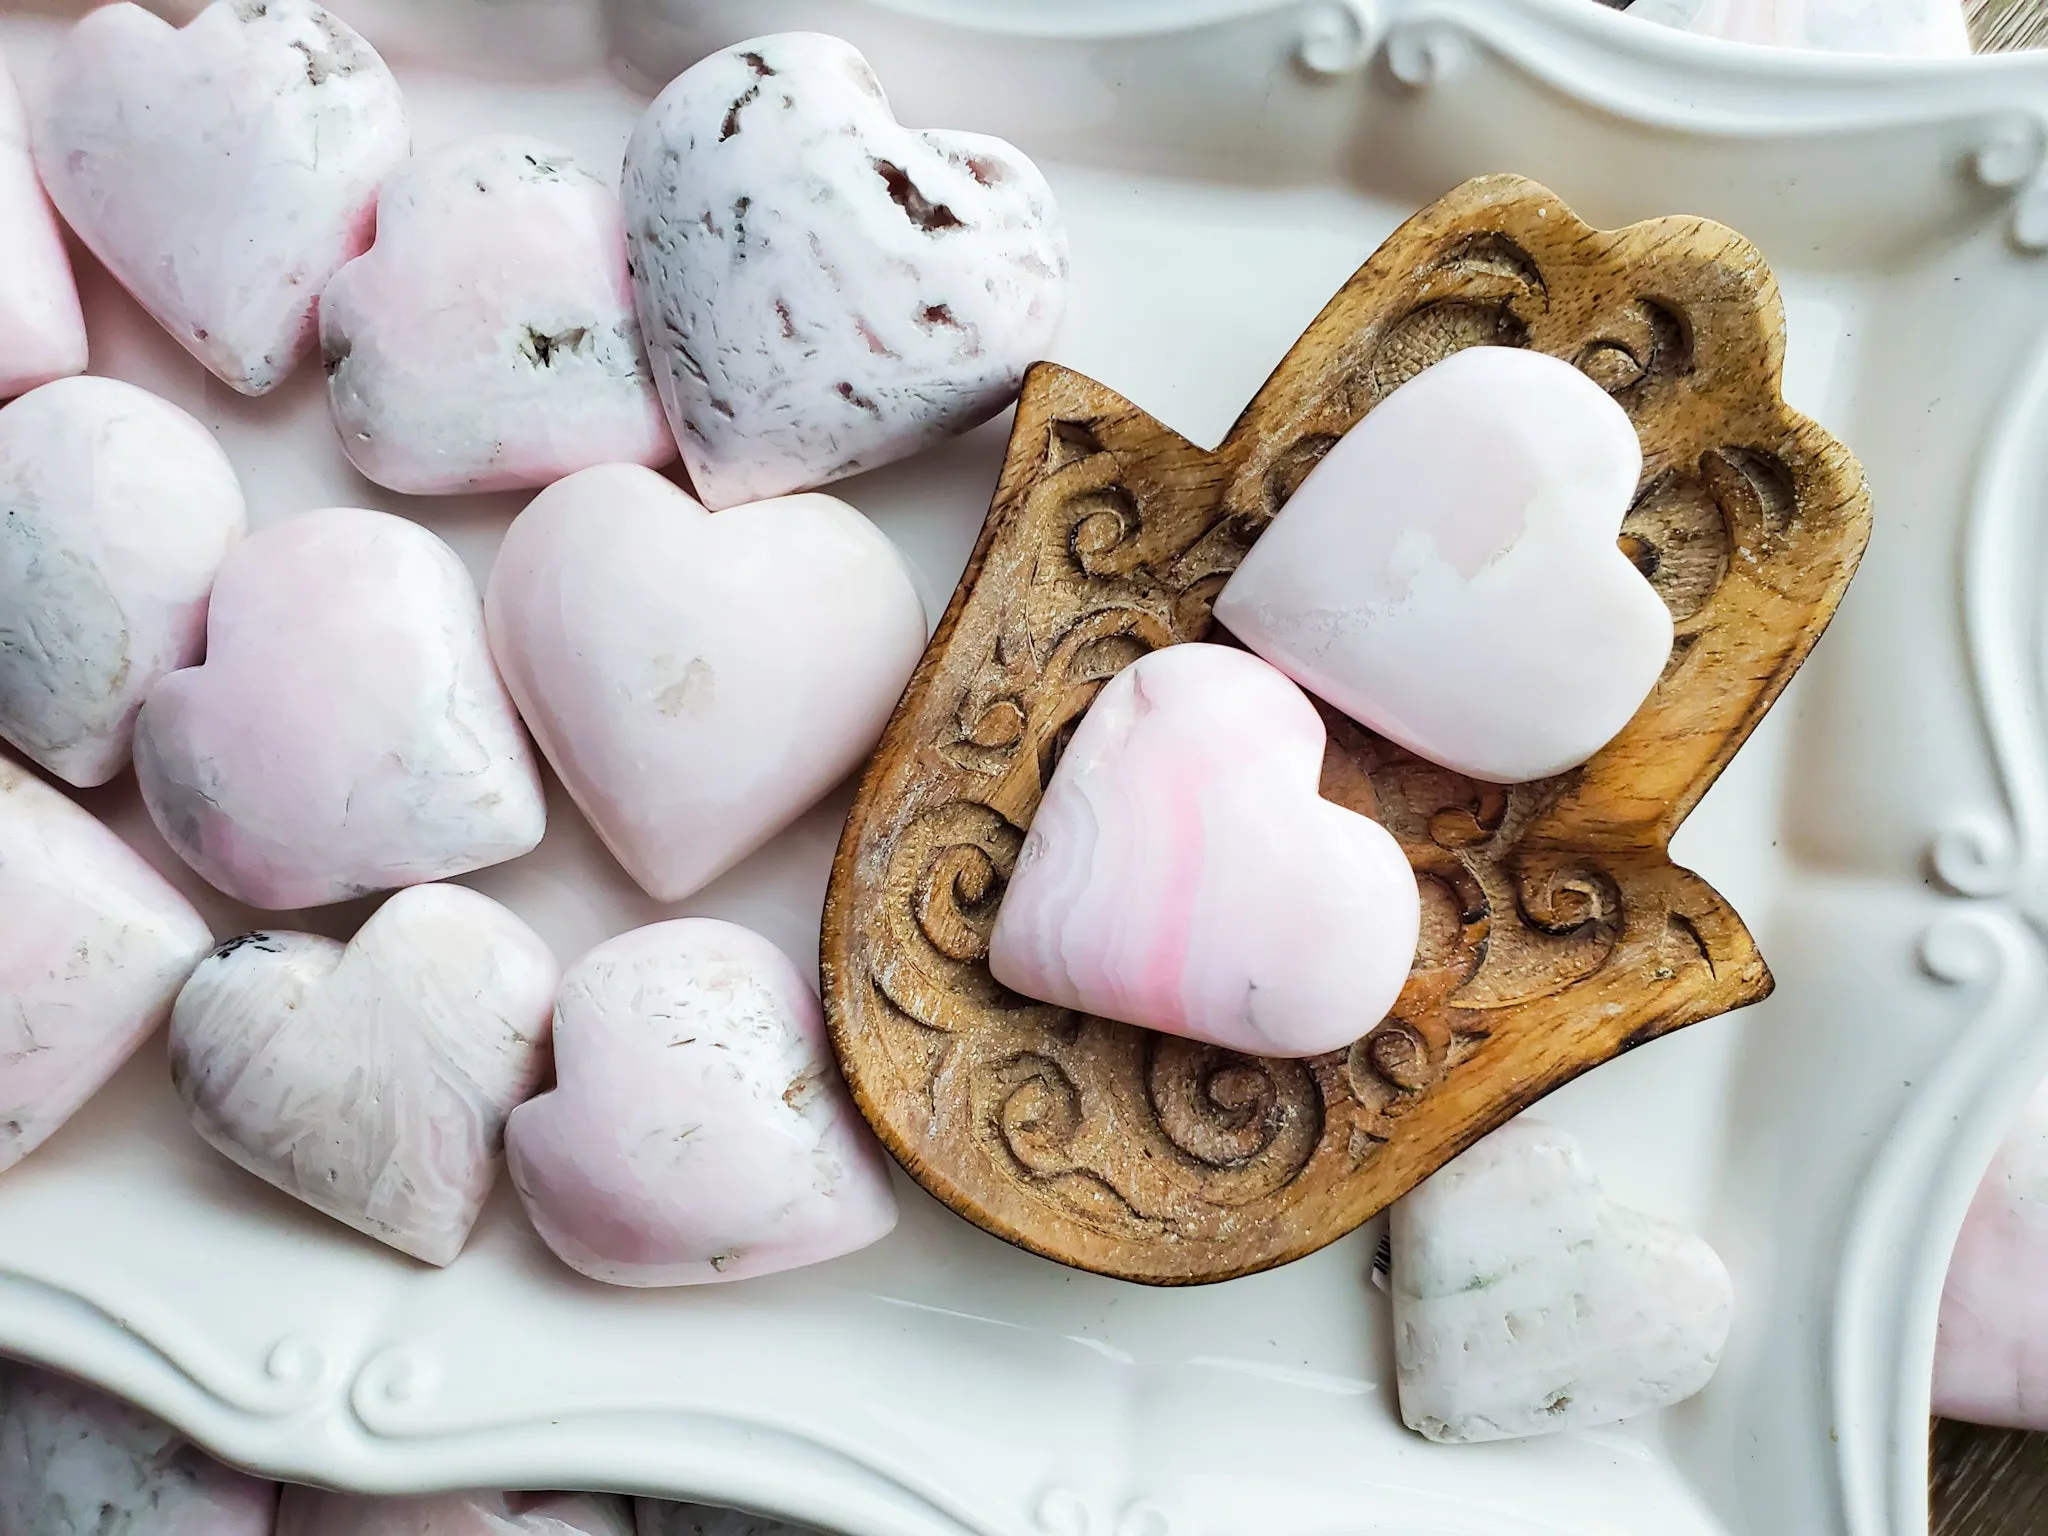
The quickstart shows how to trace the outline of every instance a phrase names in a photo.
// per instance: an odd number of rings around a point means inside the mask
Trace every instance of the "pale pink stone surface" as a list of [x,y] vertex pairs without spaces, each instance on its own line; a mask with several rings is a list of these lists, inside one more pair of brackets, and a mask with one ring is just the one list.
[[535,498],[506,533],[485,602],[494,654],[525,719],[573,797],[630,874],[657,899],[680,901],[760,846],[856,767],[877,740],[925,644],[924,614],[905,563],[886,536],[845,503],[814,493],[710,513],[656,473],[630,466],[607,466],[564,480]]
[[82,372],[87,363],[87,334],[71,268],[57,222],[34,165],[28,119],[4,55],[0,55],[0,401],[53,380]]
[[536,763],[489,655],[476,590],[454,550],[416,523],[371,510],[331,509],[305,513],[263,529],[238,546],[220,570],[211,602],[206,664],[165,677],[152,692],[136,728],[136,767],[149,813],[173,848],[217,889],[261,909],[297,909],[471,871],[528,853],[545,832],[545,811]]
[[1642,472],[1639,440],[1625,412],[1580,370],[1542,353],[1477,346],[1454,354],[1402,385],[1328,451],[1254,546],[1215,604],[1216,620],[1313,694],[1422,757],[1481,780],[1520,782],[1548,777],[1585,761],[1624,727],[1657,684],[1673,643],[1671,612],[1615,542]]
[[1946,1418],[2033,1430],[2048,1430],[2048,1082],[2035,1093],[1989,1167],[1971,1203],[1952,1255],[1940,1309],[1933,1382],[1933,1413]]
[[407,164],[386,187],[374,249],[342,269],[322,295],[320,321],[332,412],[344,449],[359,470],[378,484],[416,495],[542,487],[575,471],[609,462],[664,465],[676,452],[646,361],[633,311],[619,196],[560,148],[518,135],[474,139]]
[[1153,653],[1128,667],[1101,690],[1062,756],[1019,853],[991,938],[990,966],[997,980],[1028,997],[1257,1055],[1305,1058],[1348,1045],[1379,1024],[1405,984],[1419,938],[1417,882],[1396,841],[1382,826],[1317,794],[1327,735],[1313,704],[1283,675],[1244,651],[1192,643]]
[[33,775],[0,757],[0,1171],[28,1156],[95,1093],[165,1019],[185,978],[212,946],[212,935],[196,911],[162,877],[101,823]]
[[688,918],[646,927],[600,945],[567,970],[558,996],[554,1041],[558,1088],[514,1110],[506,1138],[512,1179],[538,1232],[563,1261],[590,1277],[622,1286],[671,1286],[736,1280],[827,1260],[872,1244],[892,1230],[898,1215],[885,1156],[854,1105],[832,1055],[817,994],[792,962],[769,941],[734,924]]
[[216,375],[241,392],[257,396],[275,388],[314,347],[317,297],[333,273],[371,243],[379,185],[407,154],[408,131],[397,81],[364,40],[311,0],[219,0],[181,30],[126,2],[94,11],[74,27],[51,65],[35,137],[36,158],[51,197],[71,227],[154,317]]
[[246,529],[244,497],[233,468],[209,431],[182,410],[127,383],[91,376],[54,381],[0,409],[0,735],[54,775],[78,787],[104,784],[129,764],[135,719],[150,688],[166,673],[196,664],[203,654],[207,600],[218,566]]
[[285,1489],[276,1536],[635,1536],[630,1507],[626,1500],[608,1495],[573,1493],[468,1492],[412,1498],[368,1498],[298,1487]]
[[304,933],[258,932],[232,940],[199,965],[177,998],[168,1042],[172,1079],[200,1135],[232,1162],[334,1218],[432,1265],[457,1258],[497,1176],[506,1117],[544,1082],[558,967],[547,945],[511,911],[477,892],[453,885],[425,885],[393,895],[347,944]]
[[186,1441],[169,1426],[127,1404],[71,1380],[29,1367],[0,1362],[0,1532],[7,1536],[272,1536],[279,1497],[278,1485],[225,1467]]
[[1965,11],[1959,0],[1638,0],[1628,8],[1628,15],[1726,41],[1834,52],[1956,58],[1973,52]]
[[714,510],[816,486],[905,457],[989,418],[1015,400],[1026,367],[1048,353],[1065,306],[1067,238],[1047,182],[1014,146],[982,135],[899,126],[867,61],[847,42],[814,33],[784,33],[735,44],[684,71],[649,108],[627,150],[624,189],[639,311],[658,383],[696,492]]

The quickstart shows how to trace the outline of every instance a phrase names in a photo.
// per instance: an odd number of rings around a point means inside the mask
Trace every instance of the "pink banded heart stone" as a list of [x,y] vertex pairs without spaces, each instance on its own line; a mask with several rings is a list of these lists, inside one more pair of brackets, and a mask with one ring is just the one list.
[[1313,705],[1285,676],[1250,654],[1217,645],[1188,644],[1149,654],[1103,687],[1059,761],[1018,857],[993,930],[989,963],[997,980],[1027,997],[1257,1055],[1305,1058],[1345,1046],[1380,1023],[1406,983],[1419,937],[1420,907],[1416,878],[1394,838],[1379,824],[1319,797],[1326,731]]
[[73,276],[54,213],[45,194],[33,160],[27,116],[4,56],[0,56],[0,401],[53,380],[82,372],[87,364],[87,334]]

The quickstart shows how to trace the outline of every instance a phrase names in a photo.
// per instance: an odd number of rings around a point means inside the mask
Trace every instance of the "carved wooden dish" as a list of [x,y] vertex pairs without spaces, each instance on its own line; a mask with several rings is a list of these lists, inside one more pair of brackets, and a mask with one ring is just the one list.
[[[1860,469],[1842,446],[1782,402],[1783,308],[1759,252],[1725,226],[1682,216],[1597,232],[1534,182],[1496,175],[1469,182],[1403,225],[1331,301],[1213,453],[1193,446],[1097,382],[1050,364],[1028,376],[994,505],[958,590],[868,770],[839,848],[823,924],[823,982],[834,1040],[857,1101],[895,1156],[937,1197],[993,1233],[1066,1264],[1155,1285],[1215,1282],[1291,1261],[1351,1231],[1483,1134],[1562,1083],[1636,1045],[1768,995],[1772,979],[1743,922],[1712,888],[1668,859],[1668,841],[1800,665],[1835,611],[1867,541],[1871,518]],[[1102,682],[1153,647],[1216,638],[1209,607],[1229,574],[1322,452],[1397,385],[1453,350],[1478,343],[1532,346],[1575,362],[1625,406],[1643,441],[1644,477],[1621,540],[1673,611],[1678,642],[1659,686],[1623,734],[1580,771],[1502,790],[1420,761],[1332,713],[1322,793],[1386,823],[1412,859],[1424,897],[1423,941],[1408,986],[1389,1018],[1361,1018],[1352,1048],[1307,1062],[1252,1059],[1028,1001],[992,981],[985,946],[1007,876],[1062,745]]]

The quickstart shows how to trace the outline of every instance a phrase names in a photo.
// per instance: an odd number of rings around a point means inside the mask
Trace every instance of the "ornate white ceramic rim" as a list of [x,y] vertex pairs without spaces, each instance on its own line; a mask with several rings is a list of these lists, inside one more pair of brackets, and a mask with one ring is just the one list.
[[[2032,1079],[2013,1062],[2048,1067],[2048,1041],[2037,1027],[2048,986],[2048,716],[2039,661],[2042,632],[2023,574],[2040,569],[2039,497],[2029,490],[2027,443],[2048,440],[2048,342],[1994,431],[1966,540],[1955,614],[1968,631],[1982,714],[2001,774],[2008,814],[1954,823],[1930,851],[1931,866],[1957,899],[1922,939],[1927,971],[1980,997],[1975,1021],[1936,1075],[1916,1091],[1872,1167],[1842,1257],[1833,1335],[1832,1386],[1845,1524],[1859,1536],[1923,1536],[1927,1523],[1925,1448],[1935,1311],[1949,1247],[1976,1182]],[[2024,251],[2048,250],[2048,54],[1924,61],[1795,54],[1708,41],[1633,20],[1587,0],[847,0],[942,28],[1059,40],[1132,42],[1248,23],[1291,33],[1297,65],[1336,88],[1380,65],[1403,87],[1426,89],[1484,51],[1567,97],[1621,120],[1703,137],[1741,140],[1921,127],[1977,129],[1974,175],[2010,197],[2012,241]],[[471,1484],[596,1486],[671,1494],[678,1487],[866,1536],[1018,1536],[1007,1517],[962,1506],[908,1467],[875,1467],[788,1426],[676,1415],[659,1457],[620,1425],[647,1418],[634,1410],[484,1427],[454,1438],[408,1436],[403,1408],[413,1376],[405,1359],[380,1349],[349,1363],[276,1350],[257,1381],[177,1353],[145,1319],[114,1316],[18,1275],[0,1274],[0,1345],[92,1378],[130,1382],[135,1396],[227,1457],[307,1480],[347,1479],[369,1491],[418,1487],[423,1475]],[[1046,1536],[1170,1536],[1172,1523],[1144,1501],[1109,1509],[1052,1488],[1030,1517]],[[1347,1526],[1347,1536],[1407,1536],[1411,1528]],[[1429,1536],[1480,1536],[1480,1527],[1447,1522]],[[1268,60],[1247,61],[1247,89],[1266,79]]]

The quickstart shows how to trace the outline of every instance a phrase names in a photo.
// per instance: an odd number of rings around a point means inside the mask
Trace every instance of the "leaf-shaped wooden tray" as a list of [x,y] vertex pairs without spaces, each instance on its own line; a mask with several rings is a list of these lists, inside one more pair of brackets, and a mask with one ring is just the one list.
[[[1783,308],[1761,255],[1725,226],[1682,216],[1597,232],[1536,183],[1496,175],[1467,183],[1402,226],[1331,301],[1213,453],[1195,447],[1098,383],[1052,364],[1029,375],[991,512],[957,592],[868,770],[839,849],[823,924],[823,982],[835,1044],[858,1103],[894,1154],[933,1194],[989,1231],[1061,1262],[1136,1281],[1174,1285],[1222,1280],[1293,1260],[1351,1231],[1490,1129],[1577,1074],[1657,1036],[1765,997],[1772,979],[1743,922],[1712,888],[1668,859],[1668,841],[1800,665],[1833,614],[1866,544],[1871,519],[1860,470],[1842,446],[1782,402]],[[1409,984],[1387,1019],[1361,1017],[1351,1049],[1308,1061],[1256,1060],[1028,1001],[998,986],[986,967],[987,937],[1022,838],[1063,744],[1103,681],[1154,647],[1217,638],[1209,608],[1229,573],[1322,453],[1399,383],[1455,349],[1475,344],[1531,346],[1575,362],[1625,407],[1640,433],[1646,468],[1620,539],[1673,611],[1678,641],[1658,688],[1622,735],[1577,772],[1502,790],[1429,765],[1332,713],[1322,793],[1387,824],[1412,860],[1424,895],[1423,940]]]

